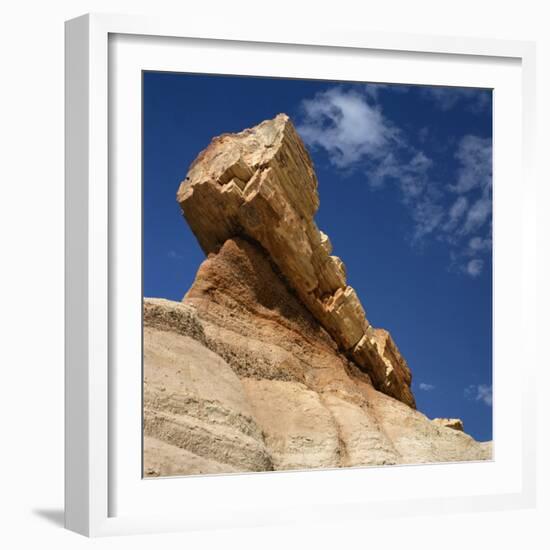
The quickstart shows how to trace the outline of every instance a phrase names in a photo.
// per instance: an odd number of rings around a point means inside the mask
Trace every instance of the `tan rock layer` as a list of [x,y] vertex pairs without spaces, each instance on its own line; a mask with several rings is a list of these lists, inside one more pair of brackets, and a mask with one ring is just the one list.
[[214,139],[193,163],[186,178],[178,190],[177,198],[184,215],[205,253],[217,252],[224,242],[234,237],[246,237],[260,244],[267,252],[288,283],[311,313],[333,338],[339,347],[362,369],[370,375],[376,388],[414,408],[416,403],[410,389],[411,372],[388,332],[372,328],[363,307],[353,288],[347,285],[345,268],[340,258],[333,256],[329,238],[316,227],[314,216],[319,206],[317,182],[311,159],[287,115],[282,114],[253,128],[236,134],[225,134]]
[[[357,369],[345,368],[345,358],[328,345],[323,331],[308,331],[309,315],[298,302],[292,306],[293,296],[280,300],[281,287],[257,301],[252,294],[241,295],[239,305],[230,288],[218,285],[222,292],[210,293],[206,284],[199,284],[193,299],[184,304],[161,299],[146,299],[144,306],[144,476],[159,476],[343,467],[481,460],[492,458],[492,443],[480,443],[444,422],[432,421],[418,411],[374,389],[366,375]],[[246,244],[238,250],[228,240],[221,253],[208,259],[200,275],[204,282],[226,264],[229,271],[238,266],[229,256],[239,255],[257,262],[258,258]],[[277,286],[273,275],[266,282],[266,287]],[[266,275],[261,265],[254,271]],[[280,378],[272,378],[278,372],[287,374]],[[289,308],[294,308],[294,315],[288,318]],[[241,278],[249,284],[247,272]]]
[[143,395],[144,475],[149,476],[240,471],[265,471],[273,469],[270,453],[265,446],[261,429],[258,425],[238,377],[222,359],[195,339],[198,334],[181,314],[182,307],[169,307],[167,300],[146,309],[144,333],[144,390]]

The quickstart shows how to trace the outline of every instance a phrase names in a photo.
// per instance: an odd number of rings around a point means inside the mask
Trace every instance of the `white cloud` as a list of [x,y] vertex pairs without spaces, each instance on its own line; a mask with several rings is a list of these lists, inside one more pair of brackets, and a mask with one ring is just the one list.
[[464,105],[470,112],[478,113],[490,107],[491,103],[491,95],[490,91],[471,88],[450,87],[438,86],[429,86],[420,88],[421,96],[428,100],[431,100],[438,109],[442,111],[449,111],[459,104]]
[[430,384],[421,382],[419,385],[419,389],[425,391],[431,391],[435,389],[435,385]]
[[467,198],[463,196],[459,196],[455,201],[449,209],[447,219],[442,229],[447,232],[453,232],[456,228],[461,220],[464,216],[467,211],[469,204],[469,202]]
[[[450,208],[446,221],[442,228],[447,235],[447,242],[452,243],[458,246],[455,258],[458,263],[462,263],[460,270],[473,277],[480,276],[485,262],[478,256],[490,252],[492,247],[491,232],[492,202],[492,144],[490,139],[467,135],[460,140],[455,156],[459,163],[459,167],[456,182],[449,186],[449,190],[458,196]],[[471,235],[478,232],[489,234],[485,237]],[[468,259],[476,255],[476,259]]]
[[376,83],[366,83],[364,90],[367,95],[376,101],[378,98],[381,90],[386,90],[390,89],[390,86],[386,84]]
[[491,386],[483,385],[479,385],[477,388],[477,393],[476,400],[480,400],[488,406],[492,406],[493,401],[492,388]]
[[492,143],[490,138],[481,138],[477,136],[469,135],[465,135],[460,141],[454,157],[460,162],[460,169],[457,182],[451,186],[452,190],[458,193],[463,193],[471,190],[477,188],[482,191],[486,191],[490,190],[492,182]]
[[[411,243],[420,243],[430,235],[450,246],[450,256],[457,265],[458,271],[476,277],[482,273],[484,262],[481,256],[491,250],[490,237],[485,237],[492,213],[491,187],[492,183],[492,139],[466,135],[458,142],[454,156],[459,166],[453,182],[442,185],[432,179],[433,160],[412,144],[405,131],[384,115],[380,99],[382,90],[401,91],[400,87],[381,84],[367,84],[352,91],[338,85],[302,102],[302,117],[296,128],[309,147],[325,150],[332,166],[345,172],[358,170],[364,173],[367,183],[374,188],[379,188],[391,181],[400,190],[403,203],[408,209],[415,227],[410,236]],[[447,108],[467,97],[474,97],[477,90],[451,89],[426,88],[422,93],[430,93]],[[411,87],[403,86],[406,93]],[[424,140],[427,129],[423,129]]]
[[353,91],[348,91],[337,87],[318,94],[312,99],[303,101],[304,118],[297,128],[302,137],[310,146],[325,148],[331,161],[336,167],[345,168],[364,160],[383,160],[388,154],[390,147],[398,142],[396,129],[383,116],[380,109],[373,102],[369,103],[366,96]]
[[479,401],[483,403],[488,406],[492,406],[493,402],[493,397],[492,386],[481,384],[479,385],[470,385],[464,390],[464,394],[466,398],[472,400]]
[[[423,195],[429,182],[427,175],[432,162],[423,152],[410,149],[407,152],[398,156],[402,151],[395,152],[391,151],[387,151],[377,166],[373,167],[367,174],[368,180],[371,185],[375,187],[382,186],[386,181],[390,180],[394,181],[398,184],[403,195],[403,200],[406,202],[414,201]],[[408,159],[398,158],[408,155]]]
[[308,145],[326,150],[331,163],[336,167],[344,170],[361,169],[371,187],[378,188],[390,181],[399,186],[403,203],[408,207],[415,225],[411,240],[416,242],[433,232],[441,222],[445,209],[433,199],[433,187],[428,176],[433,161],[425,153],[411,146],[404,137],[403,131],[385,117],[378,102],[380,89],[400,89],[396,86],[368,84],[363,94],[338,87],[332,88],[303,102],[303,118],[296,128]]
[[441,221],[444,216],[444,208],[433,200],[428,197],[425,197],[420,200],[416,201],[412,207],[412,217],[415,223],[415,231],[413,237],[413,242],[418,242],[435,231],[440,225]]
[[491,250],[492,244],[492,240],[489,238],[484,238],[477,236],[471,238],[468,244],[469,250],[473,253],[483,252]]
[[478,277],[482,273],[484,262],[482,259],[473,259],[468,261],[465,268],[466,273],[472,277]]
[[303,118],[297,126],[297,130],[308,145],[314,148],[321,148],[325,150],[331,163],[338,168],[347,169],[363,169],[371,186],[379,187],[389,180],[398,181],[405,198],[420,196],[427,183],[426,173],[433,162],[422,152],[410,146],[404,138],[402,131],[384,116],[378,98],[380,89],[399,89],[399,87],[379,84],[369,84],[364,87],[365,94],[338,87],[330,89],[302,102]]
[[460,230],[461,234],[467,235],[477,230],[483,226],[490,216],[492,209],[492,200],[488,197],[481,197],[476,201],[468,211],[463,225]]
[[411,87],[407,85],[401,84],[394,84],[372,83],[367,83],[364,88],[367,95],[376,100],[379,98],[379,94],[382,90],[394,93],[403,94],[410,92]]

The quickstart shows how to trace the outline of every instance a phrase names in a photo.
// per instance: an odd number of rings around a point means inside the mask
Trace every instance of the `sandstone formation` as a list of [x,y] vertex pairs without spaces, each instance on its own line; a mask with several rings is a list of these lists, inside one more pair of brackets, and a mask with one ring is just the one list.
[[415,408],[409,368],[389,333],[371,326],[353,289],[347,285],[343,263],[332,253],[329,238],[317,229],[313,217],[318,207],[317,184],[311,160],[287,116],[281,115],[250,130],[216,138],[193,164],[177,195],[183,212],[207,256],[182,302],[148,298],[144,300],[144,476],[157,476],[423,463],[491,459],[491,443],[478,443],[464,432],[460,419],[429,419]]
[[389,333],[372,327],[366,317],[364,309],[353,288],[347,285],[345,267],[339,257],[333,255],[329,237],[316,227],[314,216],[319,206],[316,177],[310,157],[287,115],[282,114],[251,129],[235,134],[226,134],[214,139],[193,163],[177,194],[177,199],[192,230],[206,254],[217,252],[224,242],[235,237],[248,238],[261,245],[301,301],[338,344],[339,349],[370,375],[375,388],[414,407],[415,403],[410,387],[411,373]]
[[144,425],[146,474],[152,475],[159,470],[165,475],[179,474],[178,467],[182,462],[186,464],[185,473],[224,472],[242,470],[271,470],[272,466],[270,455],[266,448],[259,428],[252,415],[251,408],[237,376],[219,356],[205,348],[199,342],[188,336],[180,335],[175,338],[168,332],[145,326],[144,331]]
[[339,350],[333,339],[291,290],[261,247],[242,239],[228,239],[216,254],[211,254],[200,267],[194,283],[182,303],[159,299],[145,299],[144,304],[144,449],[144,472],[146,476],[364,466],[490,459],[491,445],[480,444],[464,433],[436,423],[411,407],[375,389],[369,376]]

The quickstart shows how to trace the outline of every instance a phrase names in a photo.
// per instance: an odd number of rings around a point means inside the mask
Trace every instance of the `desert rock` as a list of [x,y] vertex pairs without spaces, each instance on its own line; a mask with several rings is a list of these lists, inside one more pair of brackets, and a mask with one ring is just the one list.
[[316,177],[310,157],[287,115],[283,114],[237,134],[226,134],[214,139],[193,163],[177,194],[177,198],[186,219],[206,254],[216,253],[227,240],[237,237],[252,240],[262,247],[300,300],[346,354],[362,369],[367,372],[378,389],[413,407],[415,403],[410,387],[411,375],[408,367],[388,333],[378,334],[368,321],[363,306],[353,288],[347,285],[345,267],[340,259],[333,255],[329,237],[318,229],[313,218],[319,206]]
[[189,336],[179,334],[175,339],[170,332],[146,326],[144,330],[144,458],[146,475],[172,475],[184,473],[208,473],[239,470],[263,471],[272,469],[271,457],[264,444],[261,431],[254,419],[252,411],[239,379],[223,359]]
[[176,196],[184,215],[207,256],[199,267],[193,283],[181,302],[150,298],[144,299],[144,476],[163,476],[482,460],[492,457],[492,443],[479,443],[467,434],[459,419],[430,419],[415,409],[410,370],[389,332],[372,326],[354,289],[347,285],[345,265],[333,252],[329,237],[317,228],[314,217],[319,205],[316,177],[310,157],[287,115],[280,115],[249,130],[215,138],[193,163]]

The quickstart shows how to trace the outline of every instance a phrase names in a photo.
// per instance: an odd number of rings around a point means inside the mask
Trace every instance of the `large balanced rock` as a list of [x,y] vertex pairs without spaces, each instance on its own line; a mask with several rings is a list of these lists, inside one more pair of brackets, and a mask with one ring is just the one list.
[[176,196],[184,215],[205,253],[217,253],[225,242],[235,237],[244,238],[259,244],[265,251],[288,285],[317,322],[327,331],[342,352],[370,377],[375,388],[414,408],[415,402],[410,387],[412,374],[389,333],[372,327],[367,319],[364,308],[353,288],[347,285],[345,267],[339,257],[333,255],[329,238],[316,227],[314,217],[319,205],[316,177],[310,157],[287,115],[283,114],[237,134],[225,134],[216,138],[195,160]]
[[[154,299],[144,300],[144,472],[146,476],[364,466],[490,459],[491,444],[478,443],[467,434],[436,423],[406,404],[375,389],[370,376],[339,350],[334,340],[305,306],[280,273],[265,250],[256,243],[237,238],[229,239],[201,264],[193,284],[182,302]],[[378,342],[382,355],[394,353],[383,336]]]

